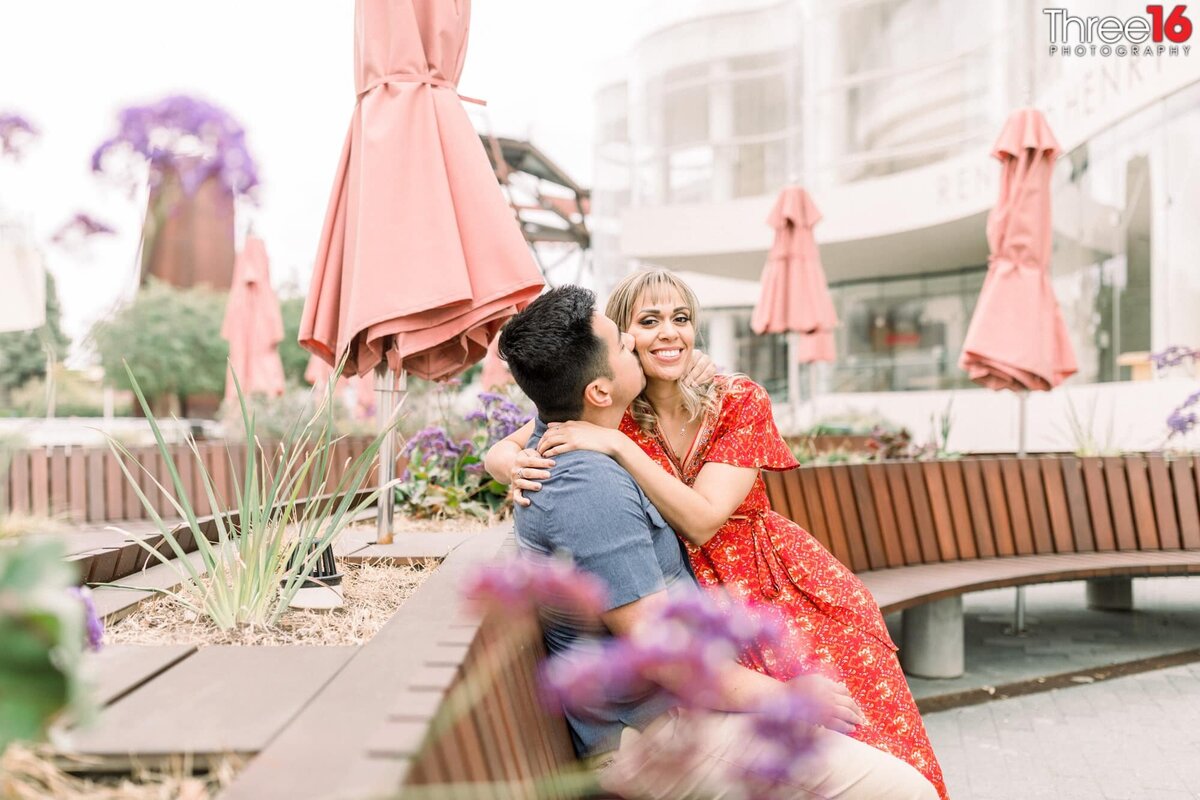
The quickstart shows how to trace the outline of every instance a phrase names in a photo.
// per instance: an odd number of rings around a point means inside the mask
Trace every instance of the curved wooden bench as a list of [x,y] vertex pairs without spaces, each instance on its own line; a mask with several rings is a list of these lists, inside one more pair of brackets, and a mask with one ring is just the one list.
[[[977,457],[935,462],[895,462],[807,467],[764,475],[773,507],[808,530],[867,583],[884,612],[907,611],[902,661],[917,674],[929,674],[928,653],[912,652],[927,646],[957,652],[961,671],[961,595],[969,591],[1056,581],[1089,579],[1089,601],[1096,607],[1120,607],[1129,597],[1127,580],[1133,577],[1200,574],[1200,469],[1194,456],[1170,458],[1154,453],[1111,457],[1038,456],[1030,457]],[[948,668],[930,676],[951,677],[954,669]]]

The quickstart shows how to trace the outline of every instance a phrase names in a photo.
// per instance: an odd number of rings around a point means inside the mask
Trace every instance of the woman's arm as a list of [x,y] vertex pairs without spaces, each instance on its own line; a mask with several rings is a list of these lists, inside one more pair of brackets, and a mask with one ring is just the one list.
[[710,462],[703,466],[693,487],[688,486],[666,471],[630,439],[618,431],[580,422],[568,422],[551,425],[539,444],[540,455],[549,457],[575,449],[590,449],[610,455],[630,473],[666,520],[681,535],[697,546],[704,546],[729,518],[750,492],[759,470]]
[[542,457],[536,450],[526,449],[536,423],[532,420],[515,432],[494,444],[484,456],[484,468],[498,483],[511,484],[514,502],[522,506],[528,506],[531,502],[523,496],[525,491],[540,491],[542,481],[550,477],[549,469],[555,464],[552,459]]

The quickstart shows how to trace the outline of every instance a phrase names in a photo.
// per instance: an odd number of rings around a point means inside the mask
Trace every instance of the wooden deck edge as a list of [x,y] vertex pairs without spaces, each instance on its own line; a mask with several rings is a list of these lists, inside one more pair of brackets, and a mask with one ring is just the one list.
[[437,652],[444,644],[472,639],[480,623],[463,614],[458,596],[463,578],[474,568],[495,558],[510,538],[511,523],[475,534],[449,554],[438,569],[421,585],[377,635],[357,652],[302,711],[271,741],[220,796],[224,800],[255,800],[381,796],[396,795],[409,765],[406,757],[378,758],[369,755],[369,741],[394,713],[397,700],[410,690],[409,682],[430,664],[438,661]]

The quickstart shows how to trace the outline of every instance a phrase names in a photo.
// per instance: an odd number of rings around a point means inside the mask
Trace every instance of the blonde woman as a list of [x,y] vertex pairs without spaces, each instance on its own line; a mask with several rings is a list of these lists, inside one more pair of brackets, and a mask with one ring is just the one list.
[[[845,684],[867,719],[852,736],[910,763],[934,785],[943,800],[948,797],[942,774],[901,669],[878,606],[862,582],[798,525],[771,510],[759,470],[787,470],[798,466],[775,426],[770,400],[762,387],[743,376],[716,376],[697,385],[684,377],[692,372],[699,303],[689,286],[668,270],[647,270],[630,274],[612,292],[605,314],[632,337],[646,378],[646,388],[627,410],[618,432],[578,421],[550,424],[536,451],[524,449],[532,433],[532,423],[497,444],[488,452],[484,465],[497,480],[512,480],[517,503],[529,504],[523,493],[540,490],[540,481],[553,478],[553,456],[580,448],[606,453],[629,471],[683,542],[700,585],[719,586],[743,602],[775,607],[793,635],[810,641],[813,658]],[[746,665],[785,682],[815,666],[782,653],[760,648],[743,656]]]

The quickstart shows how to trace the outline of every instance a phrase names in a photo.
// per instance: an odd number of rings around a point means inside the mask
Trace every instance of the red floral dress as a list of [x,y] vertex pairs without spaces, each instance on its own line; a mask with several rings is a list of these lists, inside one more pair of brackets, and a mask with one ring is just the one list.
[[[746,604],[770,607],[778,611],[792,638],[809,641],[812,656],[805,660],[763,647],[743,655],[744,664],[784,682],[815,667],[831,672],[847,686],[868,721],[858,727],[853,737],[908,762],[930,780],[943,800],[948,798],[943,776],[895,653],[897,649],[891,639],[876,601],[861,581],[802,527],[771,510],[762,478],[758,476],[750,492],[732,516],[702,548],[684,541],[696,576],[702,587],[718,586]],[[682,464],[658,431],[644,433],[627,411],[620,429],[660,465],[691,486],[705,463],[714,462],[761,469],[786,470],[799,466],[775,427],[770,401],[764,389],[746,378],[718,379],[721,400],[719,412],[706,418]]]

